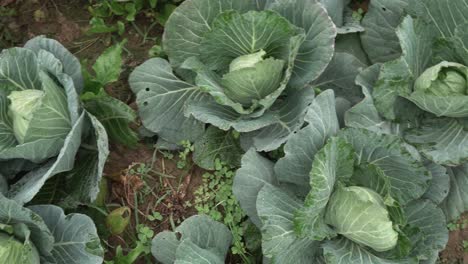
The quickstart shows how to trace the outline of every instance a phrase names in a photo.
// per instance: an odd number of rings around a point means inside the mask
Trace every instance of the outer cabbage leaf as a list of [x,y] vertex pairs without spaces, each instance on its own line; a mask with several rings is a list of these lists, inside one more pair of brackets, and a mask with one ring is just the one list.
[[425,162],[426,168],[431,172],[432,178],[431,183],[428,189],[422,198],[428,199],[439,206],[446,197],[449,193],[450,187],[450,183],[449,170],[443,166],[430,162]]
[[365,30],[360,35],[363,46],[369,58],[372,63],[386,62],[398,58],[401,54],[401,48],[395,30],[401,22],[407,2],[406,0],[374,0],[369,3],[368,11],[365,15],[362,21],[362,26]]
[[468,141],[467,120],[463,119],[447,118],[427,118],[422,121],[420,127],[407,131],[405,138],[410,144],[415,145],[424,156],[430,160],[438,164],[454,166],[464,164],[468,159]]
[[[85,126],[90,128],[83,143],[93,147],[90,149],[81,149],[77,152],[73,169],[57,176],[58,177],[65,177],[68,179],[66,183],[67,196],[61,204],[69,207],[76,206],[76,203],[91,203],[96,200],[97,197],[100,190],[99,188],[105,165],[109,152],[108,136],[104,127],[96,117],[86,112]],[[60,184],[55,187],[60,189]],[[56,189],[54,192],[59,193]]]
[[367,66],[351,54],[340,52],[336,52],[332,60],[322,75],[311,84],[312,86],[317,87],[322,90],[330,89],[334,90],[336,96],[345,98],[354,104],[362,99],[362,94],[358,86],[353,84],[356,76]]
[[255,1],[247,0],[231,1],[233,0],[187,0],[182,3],[171,15],[165,25],[165,31],[163,37],[163,45],[168,56],[172,66],[176,68],[180,66],[188,57],[201,55],[199,49],[205,33],[212,29],[212,23],[217,16],[223,12],[231,10],[236,10],[242,13],[251,10],[255,10],[257,7]]
[[363,128],[378,133],[401,135],[403,135],[405,131],[415,126],[416,124],[416,118],[420,117],[411,112],[401,113],[402,117],[398,122],[385,120],[379,113],[376,107],[372,94],[373,88],[378,78],[381,67],[381,64],[374,64],[361,72],[356,79],[356,83],[362,87],[362,92],[364,95],[364,99],[360,102],[349,109],[345,114],[345,122],[348,127]]
[[207,123],[226,131],[232,128],[239,132],[249,132],[257,130],[276,123],[278,119],[275,112],[269,111],[265,112],[263,115],[254,118],[249,115],[243,115],[234,110],[233,108],[219,104],[211,97],[206,96],[203,100],[195,102],[190,101],[185,111],[186,115],[191,115],[196,119],[204,123]]
[[201,101],[205,95],[201,92],[199,88],[181,80],[172,73],[172,69],[168,62],[159,58],[155,58],[147,61],[135,69],[130,76],[129,81],[132,90],[137,96],[137,104],[139,107],[139,113],[144,126],[153,132],[157,133],[163,138],[171,142],[178,143],[183,140],[195,140],[204,132],[204,125],[193,118],[188,118],[184,116],[184,109],[187,101]]
[[59,60],[65,74],[71,77],[72,80],[77,93],[80,94],[83,89],[84,83],[82,74],[81,69],[81,65],[78,59],[71,53],[61,44],[58,41],[41,36],[32,39],[27,42],[24,47],[33,51],[39,54],[44,51],[47,51]]
[[194,143],[193,159],[197,165],[205,169],[211,170],[215,169],[215,160],[218,159],[230,166],[237,167],[241,164],[241,159],[243,152],[240,146],[239,139],[235,137],[232,131],[224,131],[212,126],[206,130],[205,134]]
[[237,170],[233,185],[233,192],[236,198],[239,202],[244,212],[248,215],[250,220],[260,229],[262,225],[257,211],[257,198],[260,191],[264,185],[277,185],[277,180],[274,174],[273,168],[274,164],[269,160],[263,157],[253,149],[250,149],[242,158],[242,163],[241,168]]
[[328,141],[326,145],[315,155],[310,174],[310,191],[305,200],[304,205],[301,209],[296,212],[294,220],[294,229],[297,235],[304,237],[306,236],[313,240],[321,240],[335,236],[337,232],[325,223],[325,217],[327,205],[332,194],[336,192],[335,187],[338,182],[347,182],[354,172],[354,152],[353,147],[342,138],[331,137]]
[[8,189],[7,181],[6,177],[1,174],[0,175],[0,194],[5,194]]
[[335,97],[333,91],[327,90],[317,96],[309,107],[308,111],[304,119],[309,124],[291,136],[284,146],[285,156],[277,161],[275,168],[275,173],[280,181],[284,183],[293,184],[298,191],[304,196],[310,191],[310,172],[312,168],[312,163],[315,155],[325,144],[329,138],[338,132],[339,126],[335,110]]
[[231,243],[232,237],[230,230],[222,224],[213,220],[209,217],[204,215],[196,215],[185,220],[180,226],[176,228],[174,232],[166,231],[160,233],[153,239],[151,251],[158,261],[164,264],[183,263],[195,263],[218,264],[223,263]]
[[292,134],[300,129],[304,123],[304,118],[307,112],[309,106],[312,102],[314,97],[314,90],[308,87],[294,93],[290,93],[289,96],[282,101],[276,103],[271,109],[275,114],[276,119],[275,123],[269,126],[265,127],[253,132],[241,134],[241,139],[244,140],[251,141],[254,147],[259,151],[271,151],[278,148],[289,139]]
[[231,62],[235,59],[241,56],[255,53],[261,50],[266,52],[265,58],[271,57],[287,61],[289,52],[288,47],[291,37],[301,32],[287,20],[277,13],[270,11],[264,11],[260,12],[252,11],[241,14],[235,11],[221,13],[213,22],[211,30],[205,34],[199,48],[200,52],[200,58],[210,69],[217,70],[226,70]]
[[419,20],[415,20],[407,16],[399,26],[396,31],[403,52],[401,57],[397,59],[383,64],[377,83],[373,91],[374,102],[380,114],[387,119],[392,120],[398,119],[403,112],[403,114],[413,111],[406,101],[398,96],[408,96],[412,91],[412,86],[415,79],[426,69],[430,62],[432,55],[432,43],[434,35],[432,29]]
[[264,185],[259,193],[257,200],[257,206],[258,214],[263,223],[262,228],[262,249],[265,256],[271,258],[273,263],[284,263],[283,261],[294,263],[306,263],[316,258],[320,252],[319,247],[319,242],[311,240],[307,238],[298,238],[293,229],[294,212],[298,210],[301,206],[301,202],[291,195],[280,189],[270,185]]
[[30,233],[30,239],[36,247],[40,254],[45,256],[50,254],[53,248],[54,238],[51,232],[40,216],[16,202],[12,200],[7,199],[0,193],[0,224],[4,225],[8,225],[13,227],[23,225],[29,229]]
[[332,20],[337,27],[337,34],[344,34],[364,31],[364,29],[360,24],[358,20],[354,18],[352,14],[353,12],[349,5],[351,0],[319,0],[325,7]]
[[6,194],[6,196],[21,203],[29,202],[49,178],[59,173],[71,170],[73,167],[76,154],[80,145],[83,128],[84,125],[85,113],[83,113],[79,120],[75,123],[67,137],[65,139],[63,147],[55,160],[49,161],[41,167],[31,170],[15,183],[11,185],[9,190]]
[[92,114],[97,117],[105,128],[110,138],[126,145],[133,146],[137,144],[138,138],[135,132],[130,128],[128,124],[135,121],[136,117],[135,111],[126,104],[116,98],[106,95],[99,95],[84,101],[85,109]]
[[[17,90],[40,89],[41,85],[39,77],[39,65],[36,56],[32,51],[22,48],[12,48],[10,49],[4,49],[0,55],[0,86],[1,90]],[[28,74],[29,78],[23,78],[24,73]]]
[[382,134],[378,134],[367,130],[351,128],[339,132],[338,136],[345,138],[354,148],[356,155],[357,164],[372,164],[380,168],[390,181],[393,198],[403,205],[422,196],[429,186],[431,175],[424,165],[409,152],[402,139],[398,136]]
[[442,208],[447,218],[447,222],[456,220],[460,215],[468,210],[468,163],[460,166],[452,168],[448,168],[447,170],[450,177],[450,191],[445,199],[441,205],[441,209]]
[[367,249],[345,238],[339,238],[325,242],[323,246],[325,259],[327,263],[334,264],[356,263],[357,264],[403,264],[416,263],[411,261],[399,260],[388,260],[377,256]]
[[220,256],[208,250],[201,248],[195,244],[189,239],[184,239],[180,244],[177,249],[176,254],[176,260],[173,264],[225,264],[224,256]]
[[28,208],[40,216],[51,232],[54,238],[53,247],[49,255],[41,256],[41,263],[52,264],[58,263],[85,264],[98,264],[103,262],[103,258],[104,252],[99,239],[96,228],[92,219],[85,215],[79,214],[73,214],[65,215],[61,208],[51,205],[36,205]]
[[455,36],[453,38],[454,45],[455,47],[455,51],[459,56],[464,65],[468,65],[468,31],[467,33],[466,29],[468,26],[468,20],[467,22],[457,25],[455,32]]
[[429,24],[430,24],[432,28],[440,38],[450,38],[454,36],[458,25],[462,24],[468,20],[467,12],[468,10],[468,4],[467,0],[440,0],[442,1],[434,0],[410,0],[407,9],[411,15],[419,17]]
[[289,84],[292,89],[300,89],[320,76],[333,57],[334,48],[333,44],[336,36],[336,28],[322,5],[316,1],[304,0],[277,0],[267,8],[279,13],[297,27],[304,29],[306,33],[306,38],[300,49],[294,65],[293,75]]
[[[415,234],[415,237],[410,237],[413,244],[413,249],[410,255],[422,261],[430,259],[434,252],[438,252],[444,249],[448,241],[448,230],[446,226],[445,216],[442,210],[429,200],[420,199],[410,202],[404,209],[408,219],[408,224],[419,229],[418,234]],[[435,264],[435,261],[431,262]]]
[[1,134],[0,141],[0,152],[2,152],[2,150],[10,148],[16,145],[17,143],[15,136],[13,132],[13,127],[12,122],[8,114],[8,100],[6,96],[0,94],[0,136]]

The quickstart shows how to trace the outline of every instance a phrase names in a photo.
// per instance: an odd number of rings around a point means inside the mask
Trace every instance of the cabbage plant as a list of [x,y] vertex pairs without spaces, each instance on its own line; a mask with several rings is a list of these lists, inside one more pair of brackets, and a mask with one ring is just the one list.
[[442,205],[448,221],[455,220],[459,215],[468,209],[468,202],[465,198],[468,185],[467,163],[468,159],[468,132],[467,128],[468,106],[467,102],[468,76],[468,57],[466,31],[468,20],[463,14],[468,12],[466,1],[462,0],[443,2],[428,0],[414,0],[407,3],[401,15],[401,22],[395,31],[403,53],[393,60],[367,68],[356,80],[362,87],[365,99],[347,112],[346,121],[347,126],[363,128],[381,133],[396,134],[403,136],[406,142],[416,147],[425,159],[445,167],[448,174],[438,183],[450,192]]
[[[23,48],[4,49],[0,56],[0,135],[0,184],[5,196],[23,204],[31,201],[44,185],[59,186],[59,192],[67,195],[69,201],[90,202],[95,199],[108,151],[108,141],[106,131],[98,119],[83,108],[79,97],[85,88],[79,61],[57,41],[41,37],[37,37],[27,42]],[[54,200],[56,197],[47,197]]]
[[275,163],[251,148],[242,159],[242,166],[236,173],[233,190],[243,209],[255,225],[261,230],[263,256],[271,263],[435,263],[439,253],[445,246],[448,240],[448,232],[444,212],[439,206],[448,193],[438,181],[448,175],[444,167],[424,160],[413,147],[407,144],[400,136],[376,132],[360,128],[340,128],[336,110],[335,95],[331,89],[319,94],[314,100],[305,118],[307,125],[290,137],[284,148],[285,155]]
[[[239,152],[238,138],[247,145],[263,151],[269,151],[278,148],[293,132],[301,127],[307,106],[314,97],[314,91],[308,85],[322,74],[333,56],[336,27],[321,2],[304,0],[253,1],[249,0],[187,0],[174,10],[166,24],[163,39],[163,48],[169,59],[154,58],[147,61],[135,69],[128,81],[137,98],[140,116],[145,128],[158,135],[161,142],[176,144],[183,140],[195,141],[202,140],[199,144],[205,147],[203,154],[214,153],[227,162],[236,159],[230,154]],[[197,155],[195,159],[204,167],[213,167],[213,159]],[[205,132],[206,124],[211,125]]]
[[208,216],[204,215],[196,215],[186,219],[173,231],[165,231],[156,235],[152,242],[152,254],[161,264],[188,263],[200,263],[221,264],[225,263],[225,259],[232,241],[232,235],[230,230],[223,224],[215,221]]
[[51,205],[36,205],[28,207],[24,207],[20,204],[12,200],[7,199],[0,192],[0,263],[63,264],[99,264],[103,262],[103,252],[95,225],[89,217],[81,214],[73,214],[65,215],[61,208]]

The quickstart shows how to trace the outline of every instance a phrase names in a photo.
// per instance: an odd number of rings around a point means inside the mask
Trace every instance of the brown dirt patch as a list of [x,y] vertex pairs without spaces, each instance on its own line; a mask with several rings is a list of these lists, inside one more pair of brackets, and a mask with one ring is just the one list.
[[[130,149],[120,146],[114,146],[106,167],[106,177],[112,179],[111,188],[111,194],[108,200],[108,204],[126,206],[132,209],[131,223],[126,232],[120,236],[113,236],[108,239],[109,247],[115,248],[118,244],[125,250],[130,249],[132,244],[127,241],[134,241],[135,232],[137,223],[150,227],[154,230],[155,234],[165,230],[171,230],[187,218],[196,214],[196,210],[190,205],[194,203],[194,192],[202,183],[203,170],[189,164],[187,168],[181,169],[177,168],[178,158],[169,159],[145,145],[139,145],[137,149]],[[162,217],[162,221],[150,221],[147,217],[157,211]],[[135,173],[143,162],[150,170],[143,174]],[[114,252],[108,252],[108,259],[112,258]]]
[[450,234],[449,241],[445,250],[441,252],[440,257],[441,263],[448,264],[468,264],[468,248],[464,248],[463,244],[468,242],[468,213],[465,213],[457,222],[461,229],[459,230],[451,231]]

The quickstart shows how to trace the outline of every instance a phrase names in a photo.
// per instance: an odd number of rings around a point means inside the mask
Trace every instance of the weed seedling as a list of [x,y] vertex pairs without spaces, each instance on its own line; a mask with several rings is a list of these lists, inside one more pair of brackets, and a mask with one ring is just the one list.
[[211,173],[205,173],[203,176],[203,183],[198,190],[195,191],[195,208],[200,213],[208,215],[216,221],[224,222],[224,224],[230,228],[233,236],[233,245],[231,249],[232,253],[240,256],[244,261],[244,263],[249,263],[247,252],[244,241],[244,230],[242,223],[245,216],[239,204],[235,198],[232,190],[232,186],[235,173],[233,170],[218,159],[215,159],[215,171]]

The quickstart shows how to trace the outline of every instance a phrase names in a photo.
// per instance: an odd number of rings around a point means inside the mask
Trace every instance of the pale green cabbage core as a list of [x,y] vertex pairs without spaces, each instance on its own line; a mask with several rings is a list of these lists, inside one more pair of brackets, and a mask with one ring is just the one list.
[[229,68],[229,72],[222,77],[221,83],[225,93],[230,99],[247,107],[260,101],[276,91],[280,86],[283,76],[283,71],[286,61],[273,58],[264,59],[266,52],[261,50],[255,53],[241,56],[232,61]]
[[36,264],[40,264],[40,258],[36,248],[32,244],[28,243],[23,243],[12,236],[7,234],[0,231],[0,263],[13,263]]
[[27,130],[35,112],[42,104],[42,100],[45,95],[44,91],[40,90],[25,90],[21,91],[12,91],[8,97],[11,102],[9,106],[9,114],[13,121],[13,128],[15,136],[17,140],[20,144],[23,144]]
[[467,95],[468,89],[468,68],[465,66],[460,64],[447,62],[443,62],[439,64],[429,68],[415,81],[415,91],[420,91],[437,96],[452,96]]
[[231,72],[245,68],[252,67],[253,67],[258,63],[262,61],[263,61],[263,57],[267,54],[264,50],[259,50],[261,51],[252,54],[248,54],[246,55],[240,56],[232,61],[229,67],[229,71]]
[[325,218],[327,223],[333,227],[340,234],[353,241],[362,245],[367,246],[379,252],[390,250],[396,246],[398,238],[398,234],[393,228],[393,224],[390,218],[382,197],[373,190],[362,187],[353,186],[349,187],[338,187],[333,194],[329,201]]

